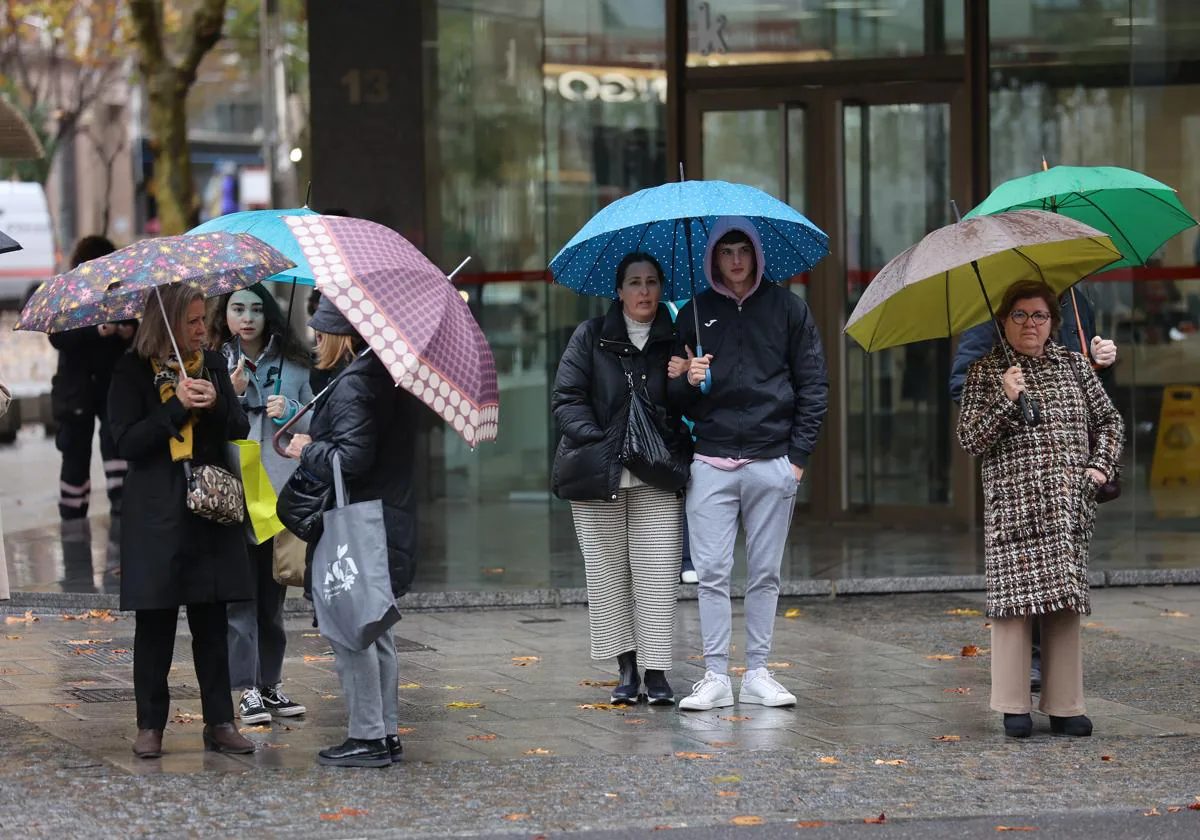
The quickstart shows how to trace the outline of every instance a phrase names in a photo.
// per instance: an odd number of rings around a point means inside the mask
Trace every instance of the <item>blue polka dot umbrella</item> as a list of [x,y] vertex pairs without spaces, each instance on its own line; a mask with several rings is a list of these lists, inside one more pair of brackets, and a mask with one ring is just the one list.
[[[798,211],[755,187],[715,180],[670,183],[636,192],[607,206],[586,223],[549,264],[554,281],[586,296],[616,298],[615,271],[622,258],[632,252],[648,252],[660,262],[666,276],[663,300],[685,300],[709,287],[702,260],[711,228],[722,215],[748,217],[760,236],[765,257],[764,279],[779,283],[808,271],[828,254],[828,236]],[[700,336],[699,315],[695,306],[696,334]]]

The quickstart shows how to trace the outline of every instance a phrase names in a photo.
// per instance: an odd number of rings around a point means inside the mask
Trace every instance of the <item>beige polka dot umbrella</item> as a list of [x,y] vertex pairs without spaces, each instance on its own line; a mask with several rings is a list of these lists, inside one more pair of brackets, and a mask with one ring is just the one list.
[[390,372],[394,382],[422,400],[471,446],[497,437],[499,413],[499,397],[494,357],[468,306],[443,272],[400,234],[383,225],[360,219],[338,216],[308,215],[284,217],[312,269],[316,287],[336,305]]

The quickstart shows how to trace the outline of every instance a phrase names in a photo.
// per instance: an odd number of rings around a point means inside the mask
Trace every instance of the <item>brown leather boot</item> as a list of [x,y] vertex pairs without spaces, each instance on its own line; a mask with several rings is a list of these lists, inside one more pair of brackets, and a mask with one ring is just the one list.
[[205,725],[203,732],[203,741],[206,750],[234,754],[249,754],[255,751],[254,743],[240,734],[232,723],[222,723],[213,725]]
[[156,758],[161,756],[163,731],[156,729],[139,729],[132,747],[133,753],[140,758]]

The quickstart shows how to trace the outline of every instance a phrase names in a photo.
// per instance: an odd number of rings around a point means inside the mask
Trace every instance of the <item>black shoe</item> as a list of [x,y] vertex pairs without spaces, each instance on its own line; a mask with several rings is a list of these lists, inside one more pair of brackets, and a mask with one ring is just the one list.
[[350,767],[380,767],[389,766],[392,762],[388,744],[386,739],[365,740],[348,738],[342,745],[322,750],[318,753],[318,763],[327,766]]
[[1092,735],[1093,727],[1092,721],[1086,715],[1078,715],[1067,717],[1061,717],[1050,715],[1051,732],[1055,734],[1061,734],[1078,737],[1088,737]]
[[1042,675],[1041,668],[1040,647],[1035,645],[1032,650],[1031,665],[1030,688],[1031,692],[1036,693],[1040,693],[1042,686]]
[[1032,719],[1030,714],[1011,714],[1005,713],[1003,716],[1005,735],[1009,737],[1020,738],[1027,738],[1031,736],[1033,727]]
[[675,705],[675,696],[663,670],[647,669],[645,673],[645,681],[646,695],[650,705]]
[[392,762],[400,762],[403,757],[403,747],[398,735],[393,734],[386,736],[386,741]]
[[288,698],[281,690],[281,685],[260,688],[259,692],[262,704],[271,715],[282,717],[292,717],[304,715],[307,711],[305,706]]
[[610,697],[610,702],[616,704],[633,704],[638,702],[641,682],[637,669],[636,652],[632,651],[618,655],[619,674],[618,684],[613,690]]

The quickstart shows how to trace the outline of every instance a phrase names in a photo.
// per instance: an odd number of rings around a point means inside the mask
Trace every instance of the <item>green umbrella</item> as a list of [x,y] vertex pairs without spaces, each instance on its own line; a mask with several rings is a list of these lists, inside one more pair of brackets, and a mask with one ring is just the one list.
[[1174,189],[1141,173],[1118,167],[1104,166],[1089,167],[1055,166],[1046,170],[1005,182],[996,188],[985,200],[966,215],[966,219],[1012,210],[1033,209],[1050,211],[1073,218],[1109,235],[1123,258],[1106,268],[1143,265],[1163,243],[1180,232],[1196,225],[1197,221],[1181,204]]

